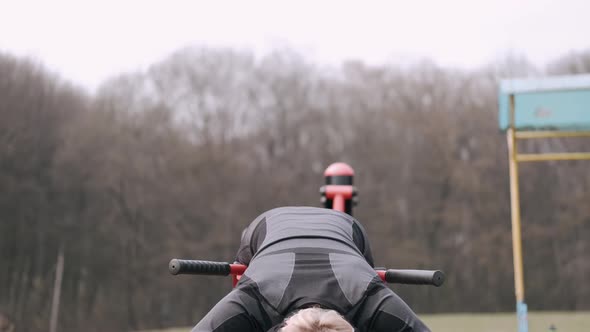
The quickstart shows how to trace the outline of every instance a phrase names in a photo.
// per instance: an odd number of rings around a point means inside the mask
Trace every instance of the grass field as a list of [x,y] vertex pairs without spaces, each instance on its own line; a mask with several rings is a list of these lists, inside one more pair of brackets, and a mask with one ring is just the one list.
[[[515,313],[482,314],[477,313],[475,314],[450,314],[422,315],[420,316],[434,332],[517,332],[516,320]],[[529,332],[551,332],[550,328],[553,324],[555,328],[554,332],[590,332],[590,312],[529,312]],[[189,332],[191,327],[177,328],[155,331],[150,332]]]
[[[517,332],[517,326],[516,317],[515,313],[481,314],[456,314],[434,315],[425,315],[421,317],[434,332],[465,332],[469,331],[490,332]],[[554,326],[556,332],[590,332],[590,312],[529,312],[529,332],[549,332],[552,325]]]

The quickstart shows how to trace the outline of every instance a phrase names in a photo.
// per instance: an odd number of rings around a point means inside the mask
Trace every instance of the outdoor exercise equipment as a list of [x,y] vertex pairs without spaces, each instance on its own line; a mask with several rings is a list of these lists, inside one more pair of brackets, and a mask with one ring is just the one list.
[[519,332],[528,332],[527,306],[525,302],[520,209],[519,194],[518,162],[562,160],[590,160],[590,152],[562,153],[544,153],[538,154],[518,153],[517,140],[525,139],[579,137],[590,137],[590,75],[570,75],[536,79],[522,79],[504,80],[500,82],[499,97],[499,126],[502,131],[506,131],[508,144],[510,183],[514,273],[517,316]]
[[337,210],[352,215],[352,207],[358,203],[357,190],[353,185],[354,171],[350,166],[341,162],[331,164],[325,171],[324,174],[326,185],[320,188],[321,201],[325,208]]
[[[321,187],[322,201],[325,207],[347,213],[352,215],[352,209],[357,197],[356,190],[353,185],[354,170],[348,165],[344,163],[334,163],[327,168],[324,173],[326,185]],[[248,267],[241,264],[223,262],[196,260],[172,259],[169,263],[169,272],[174,275],[185,274],[213,275],[226,276],[231,275],[234,288]],[[445,277],[444,272],[437,270],[414,270],[375,268],[376,272],[383,281],[391,283],[422,285],[432,285],[438,287],[444,283]]]
[[[210,275],[226,276],[231,275],[242,275],[245,271],[247,267],[241,264],[232,264],[224,262],[193,260],[172,259],[169,264],[169,270],[172,275],[185,274]],[[383,281],[390,283],[424,285],[432,285],[438,287],[444,283],[445,276],[442,271],[418,270],[382,269],[377,268],[376,272]]]

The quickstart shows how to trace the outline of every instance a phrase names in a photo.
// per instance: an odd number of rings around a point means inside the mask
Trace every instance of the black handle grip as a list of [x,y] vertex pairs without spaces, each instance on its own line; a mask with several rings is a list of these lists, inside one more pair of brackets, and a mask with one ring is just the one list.
[[433,285],[437,287],[441,286],[444,282],[445,276],[443,272],[438,270],[434,271],[424,270],[402,270],[388,269],[385,273],[385,281],[392,283],[404,284],[427,285]]
[[215,275],[226,276],[230,274],[230,264],[226,262],[217,262],[197,260],[192,260],[172,259],[169,263],[169,272],[174,275],[183,274],[192,274],[211,275]]

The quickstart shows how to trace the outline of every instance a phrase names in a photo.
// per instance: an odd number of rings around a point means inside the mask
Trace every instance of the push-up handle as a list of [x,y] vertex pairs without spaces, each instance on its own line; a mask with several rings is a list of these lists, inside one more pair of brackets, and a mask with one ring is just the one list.
[[445,280],[445,276],[443,272],[439,270],[414,270],[392,269],[386,269],[388,270],[377,271],[381,278],[383,280],[389,283],[420,285],[432,285],[438,287],[442,285]]
[[[240,264],[232,264],[225,262],[221,262],[197,260],[172,259],[169,264],[169,272],[174,275],[185,274],[212,275],[226,276],[231,275],[239,276],[243,274],[247,266]],[[389,283],[423,285],[433,285],[437,287],[441,286],[444,282],[445,276],[442,271],[416,270],[382,269],[377,269],[376,272],[382,280]]]
[[223,276],[227,276],[231,274],[243,274],[247,266],[240,264],[232,264],[225,262],[221,262],[198,260],[194,260],[172,259],[169,264],[169,272],[174,275],[183,274],[215,275]]

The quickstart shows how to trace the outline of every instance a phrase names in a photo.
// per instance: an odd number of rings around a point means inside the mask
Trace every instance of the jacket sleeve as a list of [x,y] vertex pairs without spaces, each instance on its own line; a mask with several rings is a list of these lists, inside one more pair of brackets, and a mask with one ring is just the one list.
[[363,255],[372,268],[374,266],[374,262],[373,257],[368,238],[366,232],[361,224],[354,218],[353,229],[353,239],[356,246]]
[[259,309],[260,305],[257,300],[245,292],[238,289],[234,289],[214,306],[190,332],[249,332],[266,331],[269,327],[270,323],[265,322],[263,314]]
[[236,255],[235,262],[242,264],[249,265],[252,258],[256,253],[259,246],[262,242],[266,234],[266,217],[265,213],[259,216],[247,227],[243,230],[239,247]]

